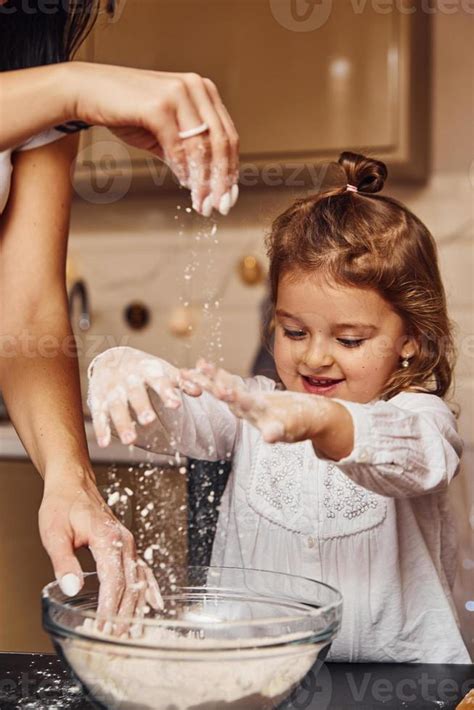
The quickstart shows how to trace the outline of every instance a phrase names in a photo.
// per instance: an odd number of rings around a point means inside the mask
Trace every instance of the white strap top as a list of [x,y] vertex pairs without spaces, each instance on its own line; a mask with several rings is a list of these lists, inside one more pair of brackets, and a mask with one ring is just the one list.
[[67,133],[53,128],[35,136],[30,139],[16,148],[10,149],[0,152],[0,215],[3,211],[7,203],[10,191],[12,170],[11,154],[15,152],[29,150],[42,146],[64,137]]

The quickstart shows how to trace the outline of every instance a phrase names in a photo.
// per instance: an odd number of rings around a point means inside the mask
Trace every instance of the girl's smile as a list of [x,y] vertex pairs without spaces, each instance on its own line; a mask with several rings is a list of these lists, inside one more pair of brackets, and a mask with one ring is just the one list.
[[332,394],[336,389],[337,385],[344,381],[344,378],[334,379],[336,378],[317,378],[301,375],[303,386],[306,391],[311,394],[326,395]]
[[292,271],[283,275],[279,283],[276,309],[275,360],[278,373],[285,387],[290,390],[361,402],[368,402],[379,396],[390,377],[400,366],[400,357],[412,357],[415,350],[415,343],[406,335],[403,320],[375,290],[354,287],[329,281],[317,272],[312,274]]

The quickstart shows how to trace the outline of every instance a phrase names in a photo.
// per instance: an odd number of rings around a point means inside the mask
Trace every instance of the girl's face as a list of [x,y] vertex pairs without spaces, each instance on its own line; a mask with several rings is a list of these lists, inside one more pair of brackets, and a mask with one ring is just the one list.
[[415,352],[415,342],[407,336],[402,319],[375,290],[342,285],[330,282],[319,275],[293,271],[282,276],[279,283],[276,308],[275,359],[278,374],[287,390],[322,395],[366,404],[379,396],[390,376],[401,366],[399,358],[412,357]]

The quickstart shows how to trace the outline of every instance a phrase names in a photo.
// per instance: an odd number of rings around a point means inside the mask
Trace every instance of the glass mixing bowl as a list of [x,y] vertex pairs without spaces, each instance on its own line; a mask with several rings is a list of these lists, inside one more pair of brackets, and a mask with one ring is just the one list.
[[342,598],[338,591],[316,580],[270,571],[217,567],[182,567],[160,582],[164,600],[164,609],[160,611],[149,610],[141,619],[117,617],[110,622],[120,623],[121,636],[97,631],[96,614],[99,587],[96,573],[86,575],[84,587],[75,598],[65,597],[55,581],[43,589],[43,622],[59,653],[99,707],[124,710],[220,710],[224,708],[252,710],[274,708],[291,693],[319,658],[324,657],[339,628],[342,611]]

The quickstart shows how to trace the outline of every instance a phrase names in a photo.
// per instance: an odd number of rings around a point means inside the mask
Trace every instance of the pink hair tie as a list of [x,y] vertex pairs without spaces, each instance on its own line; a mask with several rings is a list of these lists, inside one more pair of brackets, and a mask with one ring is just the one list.
[[348,184],[346,188],[346,191],[355,192],[357,193],[358,192],[358,188],[356,186],[349,184]]

